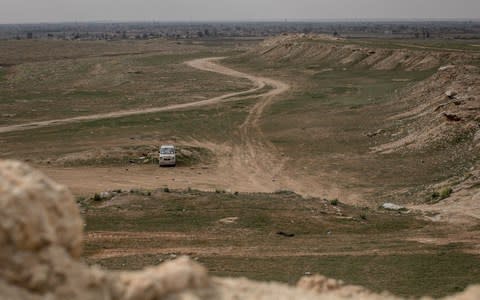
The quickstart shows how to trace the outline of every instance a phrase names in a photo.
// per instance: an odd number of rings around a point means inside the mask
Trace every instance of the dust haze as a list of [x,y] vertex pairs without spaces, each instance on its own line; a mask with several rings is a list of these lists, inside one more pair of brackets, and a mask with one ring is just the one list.
[[0,23],[70,22],[103,21],[247,21],[311,20],[334,19],[435,19],[479,19],[480,3],[475,0],[461,0],[457,1],[439,0],[408,1],[382,0],[344,0],[336,1],[322,0],[276,1],[268,0],[254,1],[250,0],[240,1],[222,1],[218,0],[196,1],[191,0],[133,1],[129,0],[115,1],[108,0],[64,1],[53,0],[39,1],[23,1],[1,0]]

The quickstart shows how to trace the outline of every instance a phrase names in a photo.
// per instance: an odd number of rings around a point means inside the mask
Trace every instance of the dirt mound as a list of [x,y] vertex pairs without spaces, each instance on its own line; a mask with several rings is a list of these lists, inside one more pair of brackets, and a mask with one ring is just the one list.
[[[101,147],[79,152],[70,153],[50,158],[37,161],[40,164],[47,164],[55,166],[63,166],[67,167],[78,166],[120,165],[131,164],[158,164],[158,145],[137,145],[135,146]],[[213,155],[210,151],[204,148],[196,147],[185,145],[181,145],[177,147],[177,160],[179,166],[191,166],[203,161],[204,162],[210,160]]]
[[374,152],[389,153],[404,150],[419,150],[434,146],[439,146],[466,141],[470,141],[476,149],[480,146],[480,97],[480,69],[473,66],[452,66],[441,67],[438,72],[428,79],[405,91],[397,101],[404,103],[407,107],[406,111],[391,118],[399,124],[394,134],[397,138],[390,142],[374,148]]
[[[387,294],[375,295],[362,288],[345,286],[340,282],[319,276],[301,279],[297,288],[275,283],[259,283],[241,279],[223,279],[209,277],[205,269],[187,258],[183,258],[138,272],[110,272],[88,267],[79,261],[82,249],[83,223],[72,196],[66,188],[55,183],[40,173],[21,163],[12,161],[0,161],[0,250],[0,299],[130,299],[158,299],[168,297],[179,299],[367,299],[397,299]],[[452,299],[476,299],[480,294],[480,287],[476,286]]]
[[478,67],[463,65],[449,65],[440,68],[434,75],[403,92],[395,104],[403,106],[403,112],[394,116],[390,120],[393,124],[391,128],[387,129],[391,137],[389,141],[372,148],[373,153],[387,154],[407,152],[420,153],[431,151],[443,151],[455,162],[455,166],[445,165],[445,168],[459,168],[463,166],[470,168],[464,173],[434,185],[429,188],[431,195],[426,197],[431,205],[414,207],[425,210],[429,210],[440,213],[438,220],[445,220],[457,223],[467,223],[480,220],[480,166],[479,162],[480,156],[480,71]]
[[269,39],[264,42],[257,48],[246,54],[247,57],[259,57],[271,63],[302,63],[314,66],[319,64],[324,65],[334,65],[348,67],[360,67],[369,68],[375,70],[394,70],[419,71],[428,70],[440,66],[442,62],[446,61],[451,62],[462,62],[472,60],[473,56],[469,54],[452,52],[402,49],[393,49],[377,47],[370,47],[348,44],[348,41],[337,38],[324,35],[300,35],[299,34],[282,36]]

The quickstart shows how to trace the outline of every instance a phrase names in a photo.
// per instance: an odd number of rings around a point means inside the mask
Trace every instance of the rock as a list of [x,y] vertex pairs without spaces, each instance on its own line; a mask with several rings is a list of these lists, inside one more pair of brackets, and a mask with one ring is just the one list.
[[227,217],[229,218],[224,218],[218,221],[221,223],[224,224],[232,224],[237,222],[239,218],[237,217]]
[[[81,291],[90,284],[92,279],[101,281],[106,277],[95,269],[89,270],[79,262],[82,251],[83,229],[83,223],[73,197],[66,188],[52,181],[39,172],[22,163],[11,161],[0,161],[0,283],[9,287],[10,291],[20,294],[30,295],[42,293],[53,294],[51,299],[61,299],[54,297],[55,293],[61,293],[75,294]],[[85,299],[94,299],[90,296],[94,294],[99,296],[103,293],[102,288],[91,294],[85,291]],[[4,289],[0,287],[0,299],[6,299],[2,294]],[[12,297],[11,299],[28,299],[28,297]],[[77,299],[81,298],[78,293]]]
[[189,150],[185,149],[181,149],[180,152],[183,156],[187,157],[191,157],[193,154],[193,152]]
[[475,146],[480,146],[480,128],[475,134],[473,138],[473,142]]
[[439,67],[438,71],[439,70],[440,71],[444,71],[446,70],[455,68],[455,66],[453,65],[445,65],[447,66],[443,66]]
[[458,95],[458,93],[457,92],[452,90],[449,90],[445,92],[445,94],[448,98],[452,99],[456,98],[454,97]]
[[279,231],[275,234],[286,237],[293,237],[296,235],[293,233],[288,233],[283,231]]
[[462,118],[455,114],[448,113],[444,112],[443,115],[447,120],[453,122],[457,122],[462,120]]
[[327,299],[384,299],[386,298],[391,299],[396,299],[395,297],[387,295],[386,294],[382,297],[378,297],[368,290],[362,287],[358,286],[349,286],[345,285],[343,281],[328,278],[324,276],[318,275],[312,276],[304,276],[298,281],[297,286],[298,287],[305,290],[314,292],[325,296],[325,300],[329,294],[331,298]]
[[406,208],[402,206],[397,205],[392,203],[385,203],[380,207],[387,210],[400,211],[406,210]]
[[378,130],[374,132],[372,132],[365,134],[369,137],[374,137],[381,134],[385,133],[385,130],[381,129]]
[[103,200],[108,200],[112,198],[113,198],[114,194],[113,196],[113,193],[109,192],[101,192],[99,195],[102,201]]
[[[199,289],[206,288],[211,284],[206,269],[187,257],[183,257],[173,261],[167,262],[157,267],[149,268],[142,271],[134,272],[124,272],[119,275],[117,281],[113,283],[112,288],[113,299],[130,300],[148,300],[161,299],[165,298],[169,295],[181,293],[183,291],[190,291],[193,289]],[[197,300],[202,298],[193,298]]]
[[334,290],[338,290],[340,288],[344,285],[343,281],[339,281],[325,277],[320,275],[316,275],[312,276],[308,275],[309,276],[302,277],[298,282],[296,286],[306,290],[311,290],[316,292],[321,293]]

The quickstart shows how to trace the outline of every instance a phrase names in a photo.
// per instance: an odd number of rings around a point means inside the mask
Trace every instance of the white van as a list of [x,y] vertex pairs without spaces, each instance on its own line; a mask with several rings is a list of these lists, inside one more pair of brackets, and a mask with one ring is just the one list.
[[176,164],[176,151],[175,146],[171,145],[162,145],[159,150],[159,166],[175,166]]

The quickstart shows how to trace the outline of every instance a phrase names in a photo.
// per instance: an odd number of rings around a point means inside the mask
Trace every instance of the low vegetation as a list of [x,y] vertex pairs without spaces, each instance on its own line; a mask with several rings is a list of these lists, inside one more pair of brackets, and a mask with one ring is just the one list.
[[[222,76],[211,72],[197,71],[182,63],[190,59],[213,56],[232,55],[236,53],[227,48],[198,46],[186,46],[180,51],[176,51],[178,45],[165,42],[157,42],[158,52],[153,54],[148,53],[142,54],[109,56],[105,54],[84,56],[81,50],[71,53],[80,57],[65,58],[61,56],[53,58],[37,57],[38,61],[30,62],[28,57],[9,68],[10,75],[8,80],[1,80],[7,69],[0,68],[0,111],[13,115],[8,118],[0,118],[0,125],[7,125],[44,120],[56,119],[123,110],[157,107],[175,103],[185,103],[200,99],[204,99],[234,91],[247,89],[250,83],[246,80],[241,80],[222,82]],[[41,43],[47,48],[56,46],[68,48],[70,44],[58,42],[50,45],[46,42]],[[137,47],[140,52],[143,43],[138,43]],[[0,59],[8,59],[8,52]]]
[[[206,265],[212,274],[293,283],[305,274],[319,273],[378,291],[387,290],[401,296],[429,295],[439,297],[458,291],[473,283],[480,283],[478,247],[470,238],[478,235],[479,225],[458,227],[427,221],[436,214],[421,214],[411,210],[407,203],[435,204],[458,195],[458,185],[467,180],[467,189],[478,188],[477,170],[471,166],[479,157],[472,144],[478,127],[472,126],[468,134],[458,134],[418,149],[403,148],[398,151],[376,151],[407,136],[412,130],[410,118],[394,119],[398,115],[418,106],[418,99],[430,99],[432,91],[422,88],[422,84],[435,82],[447,48],[465,50],[469,59],[477,52],[458,42],[415,42],[406,47],[393,40],[325,40],[319,39],[271,46],[241,52],[235,47],[243,41],[178,42],[157,40],[124,43],[40,41],[34,52],[30,47],[34,41],[17,41],[11,47],[0,41],[0,63],[9,65],[0,69],[0,126],[134,108],[146,108],[202,100],[228,93],[249,90],[252,86],[251,81],[191,69],[183,61],[208,56],[232,56],[222,63],[247,73],[282,80],[292,88],[278,97],[253,121],[261,100],[259,94],[272,90],[274,85],[216,105],[165,112],[75,123],[1,134],[0,158],[23,159],[62,179],[63,172],[92,170],[95,180],[121,174],[123,182],[103,192],[82,189],[77,200],[86,221],[85,261],[115,270],[138,269],[186,254]],[[246,174],[242,184],[229,186],[220,180],[236,145],[256,159],[254,147],[259,143],[267,161],[279,161],[281,175],[264,178],[266,183],[280,183],[268,193],[242,193],[253,180]],[[165,143],[174,143],[178,150],[178,168],[157,168],[158,146]],[[464,121],[457,115],[439,114],[434,115],[453,128]],[[386,202],[402,204],[402,210],[372,209]],[[441,88],[428,84],[440,101],[449,98]],[[376,54],[383,63],[361,64],[363,60]],[[447,105],[462,107],[463,99],[447,99]],[[450,179],[469,173],[469,178],[454,183]],[[338,50],[323,56],[323,51],[333,46]],[[422,47],[434,48],[433,59]],[[304,198],[295,193],[297,188],[307,194]],[[448,57],[458,59],[458,53],[454,51]],[[250,148],[241,143],[250,138]]]
[[[438,50],[429,57],[430,53],[416,44],[405,41],[406,47],[398,41],[388,40],[338,40],[295,35],[279,37],[265,41],[262,45],[244,54],[227,60],[228,64],[244,71],[273,77],[286,81],[292,85],[292,91],[274,103],[262,119],[262,128],[265,135],[289,159],[287,163],[290,170],[294,170],[295,175],[316,182],[321,177],[326,186],[333,186],[332,190],[347,190],[353,199],[343,199],[352,203],[362,201],[379,204],[389,201],[393,197],[397,203],[424,202],[423,193],[435,184],[463,174],[471,168],[478,155],[471,151],[472,128],[479,128],[469,124],[468,138],[464,138],[463,131],[454,129],[463,125],[441,124],[435,113],[424,117],[425,121],[418,126],[418,136],[426,126],[433,132],[439,128],[452,128],[452,132],[434,134],[444,143],[434,143],[434,136],[417,138],[421,140],[411,144],[412,148],[382,153],[376,152],[380,145],[394,143],[413,130],[412,118],[391,119],[418,106],[419,101],[431,101],[444,98],[448,81],[444,84],[443,78],[457,78],[463,90],[474,84],[476,71],[457,70],[464,76],[436,74],[442,64],[457,63],[473,63],[480,57],[476,51],[467,51],[464,55],[456,52],[445,52],[448,43],[441,45],[430,45]],[[335,192],[325,192],[325,196],[336,197]],[[441,81],[443,86],[433,86],[435,81]],[[452,48],[457,44],[452,41]]]
[[[271,280],[293,283],[306,273],[319,273],[355,284],[360,284],[379,292],[385,290],[404,296],[432,295],[437,297],[461,290],[471,283],[480,282],[480,260],[477,255],[468,254],[469,245],[454,243],[439,246],[410,241],[417,236],[434,232],[438,238],[449,233],[448,225],[433,225],[411,214],[401,215],[395,212],[380,212],[347,206],[331,206],[329,201],[317,199],[304,199],[294,193],[254,194],[209,193],[192,190],[162,190],[151,191],[151,196],[125,192],[102,203],[88,202],[84,213],[87,237],[85,259],[92,264],[97,264],[112,269],[137,269],[175,258],[181,255],[188,255],[206,265],[213,275],[230,276],[243,276],[259,280]],[[276,234],[285,231],[289,237]]]

